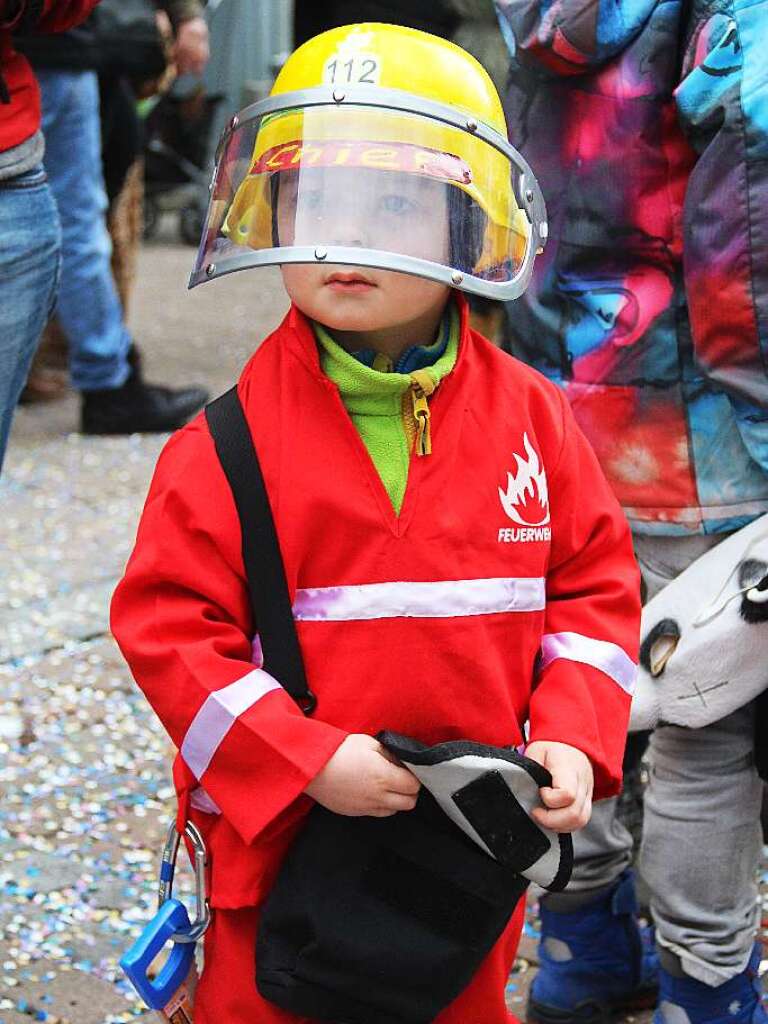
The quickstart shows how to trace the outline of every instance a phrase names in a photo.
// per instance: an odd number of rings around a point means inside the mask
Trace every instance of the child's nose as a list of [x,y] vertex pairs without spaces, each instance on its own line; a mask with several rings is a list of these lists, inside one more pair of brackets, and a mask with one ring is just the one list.
[[345,246],[362,247],[368,247],[369,226],[361,216],[345,214],[340,211],[333,219],[331,232],[333,244]]

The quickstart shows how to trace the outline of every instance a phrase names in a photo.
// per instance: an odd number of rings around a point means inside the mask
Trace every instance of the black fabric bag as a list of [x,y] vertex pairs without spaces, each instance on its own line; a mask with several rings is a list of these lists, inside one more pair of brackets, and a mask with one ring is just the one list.
[[503,931],[528,882],[481,851],[445,815],[425,788],[421,790],[415,810],[385,818],[340,816],[316,806],[291,849],[262,911],[256,950],[256,984],[262,996],[291,1013],[344,1024],[426,1024],[463,991]]
[[[293,1014],[344,1024],[427,1024],[465,988],[505,928],[529,881],[520,874],[487,854],[446,815],[424,786],[414,810],[385,818],[340,816],[316,804],[289,852],[262,910],[256,948],[256,985],[263,997]],[[251,436],[235,388],[207,406],[206,415],[218,455],[233,493],[241,523],[243,552],[253,614],[262,644],[265,669],[276,677],[307,714],[316,704],[306,681],[272,514]],[[405,738],[381,733],[380,740],[402,746]]]
[[138,82],[155,78],[163,74],[167,65],[167,56],[164,42],[156,21],[157,6],[150,0],[100,0],[99,4],[85,22],[64,33],[49,35],[20,30],[14,36],[14,46],[26,55],[35,68],[51,68],[65,70],[94,70],[104,75],[116,77],[124,76]]
[[157,7],[149,0],[101,0],[93,15],[100,70],[105,73],[126,77],[139,81],[156,78],[164,73],[167,63],[167,56],[164,41],[158,28],[156,19]]

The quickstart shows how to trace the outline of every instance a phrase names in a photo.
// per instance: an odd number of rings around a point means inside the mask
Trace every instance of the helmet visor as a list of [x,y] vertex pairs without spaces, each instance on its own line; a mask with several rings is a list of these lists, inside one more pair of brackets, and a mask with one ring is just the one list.
[[471,284],[505,285],[515,279],[530,253],[532,226],[514,196],[515,169],[508,155],[481,138],[431,116],[407,110],[333,103],[307,107],[293,107],[244,121],[226,134],[220,148],[204,234],[191,284],[246,266],[323,260],[403,271],[457,284],[488,295],[497,291]]

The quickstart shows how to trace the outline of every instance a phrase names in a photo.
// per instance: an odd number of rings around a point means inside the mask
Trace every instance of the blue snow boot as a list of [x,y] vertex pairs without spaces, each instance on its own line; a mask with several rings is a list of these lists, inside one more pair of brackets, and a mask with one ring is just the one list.
[[548,910],[545,899],[540,906],[541,938],[539,945],[539,970],[531,986],[527,1010],[527,1021],[536,1024],[610,1024],[616,1011],[654,1007],[656,1002],[658,964],[651,929],[641,930],[638,924],[633,872],[627,869],[610,889],[591,902],[572,911]]
[[743,972],[718,987],[711,987],[690,977],[676,977],[661,967],[659,974],[659,988],[658,1007],[653,1018],[653,1024],[768,1024],[768,1013],[762,998],[762,988],[758,975],[762,947],[756,944],[747,967]]

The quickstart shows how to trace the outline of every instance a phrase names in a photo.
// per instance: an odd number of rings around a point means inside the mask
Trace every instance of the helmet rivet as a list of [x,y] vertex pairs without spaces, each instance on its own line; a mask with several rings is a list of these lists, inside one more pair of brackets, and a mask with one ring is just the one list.
[[525,197],[527,202],[532,203],[534,198],[534,194],[532,190],[528,189],[525,193]]
[[469,132],[476,132],[478,127],[478,123],[475,119],[471,119],[466,122],[466,127]]
[[464,276],[460,271],[453,271],[451,278],[453,284],[458,285],[463,282]]
[[230,131],[234,131],[238,127],[239,123],[239,119],[237,115],[233,115],[229,123],[229,127]]
[[334,90],[332,96],[335,103],[342,103],[345,99],[345,93],[340,90]]
[[325,260],[328,256],[328,252],[326,248],[322,247],[316,247],[314,255],[315,255],[316,260],[321,261]]
[[539,231],[540,236],[543,240],[548,238],[548,223],[544,222],[540,224]]
[[212,277],[216,271],[216,267],[215,263],[210,263],[205,267],[205,272],[208,277]]

